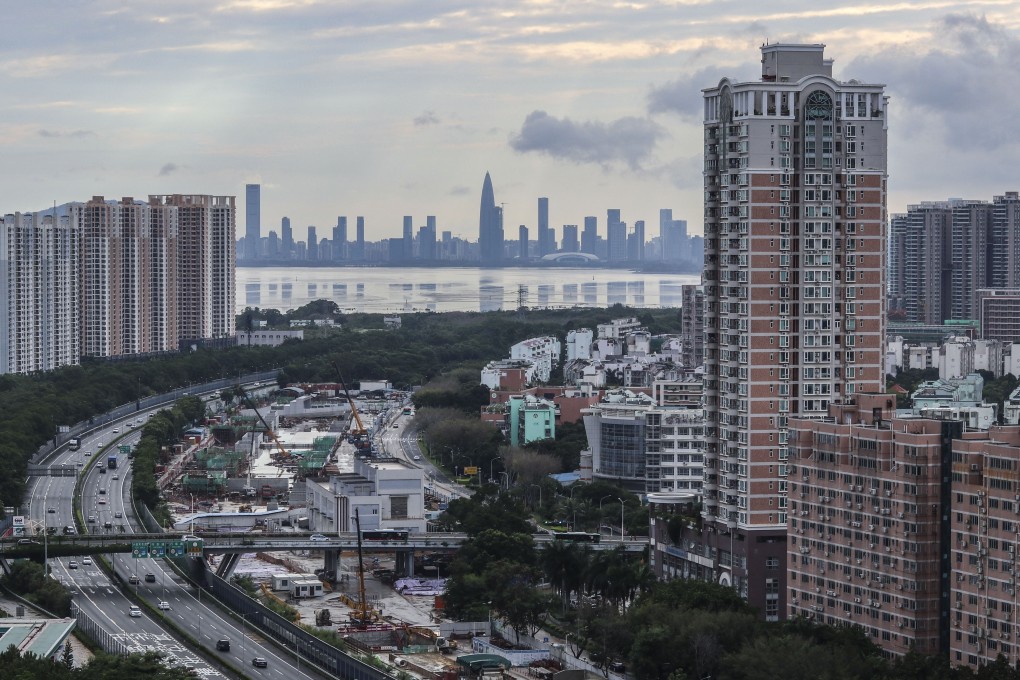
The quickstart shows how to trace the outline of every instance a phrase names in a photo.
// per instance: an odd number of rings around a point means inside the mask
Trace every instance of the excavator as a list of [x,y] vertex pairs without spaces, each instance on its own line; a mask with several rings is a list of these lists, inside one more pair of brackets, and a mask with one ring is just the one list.
[[372,444],[369,432],[364,426],[354,401],[351,396],[337,364],[333,361],[333,366],[337,374],[339,382],[344,391],[347,400],[351,409],[353,422],[348,434],[348,441],[354,445],[359,454],[364,454],[371,455],[372,449]]

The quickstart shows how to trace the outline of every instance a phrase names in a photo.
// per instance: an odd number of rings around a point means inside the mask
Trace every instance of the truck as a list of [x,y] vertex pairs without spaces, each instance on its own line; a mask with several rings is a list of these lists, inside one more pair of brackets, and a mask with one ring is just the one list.
[[73,437],[68,440],[68,448],[72,451],[76,451],[80,449],[81,445],[81,439],[78,437]]
[[117,461],[118,457],[115,453],[114,455],[108,455],[107,465],[110,470],[117,469]]

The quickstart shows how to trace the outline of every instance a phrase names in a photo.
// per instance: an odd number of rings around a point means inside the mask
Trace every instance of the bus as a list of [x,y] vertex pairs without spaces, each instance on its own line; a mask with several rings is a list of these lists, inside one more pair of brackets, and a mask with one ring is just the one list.
[[580,542],[599,543],[601,538],[600,534],[596,533],[580,532],[556,532],[554,535],[554,539],[567,541]]
[[361,536],[364,541],[393,541],[406,542],[410,533],[406,530],[365,530],[361,532]]

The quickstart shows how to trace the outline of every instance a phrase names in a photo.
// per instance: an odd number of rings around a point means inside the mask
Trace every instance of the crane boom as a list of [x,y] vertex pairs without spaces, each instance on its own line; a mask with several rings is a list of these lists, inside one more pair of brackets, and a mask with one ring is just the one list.
[[367,430],[364,426],[354,402],[351,396],[337,364],[333,361],[333,365],[338,377],[340,384],[344,391],[347,400],[350,406],[356,427],[352,429],[352,434],[360,437],[367,434]]
[[241,385],[239,387],[242,397],[248,406],[255,411],[257,417],[266,429],[270,437],[280,452],[281,456],[285,459],[290,459],[291,455],[286,449],[273,430],[250,399],[245,389]]

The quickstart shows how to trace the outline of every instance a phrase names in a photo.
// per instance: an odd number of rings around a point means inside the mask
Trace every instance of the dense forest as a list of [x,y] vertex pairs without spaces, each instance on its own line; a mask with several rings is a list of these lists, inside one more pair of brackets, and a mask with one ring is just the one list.
[[381,315],[341,315],[334,303],[319,301],[287,314],[253,309],[238,317],[241,328],[263,318],[280,325],[288,318],[333,318],[340,326],[307,328],[304,341],[290,341],[278,347],[241,347],[111,361],[89,360],[82,364],[36,375],[0,375],[0,470],[0,507],[19,505],[23,498],[27,464],[30,457],[56,433],[59,427],[86,420],[119,405],[195,383],[279,367],[281,383],[336,380],[334,360],[349,381],[386,378],[398,386],[419,385],[442,373],[460,367],[476,370],[490,360],[506,357],[510,344],[541,333],[563,336],[572,328],[593,327],[619,317],[636,316],[654,333],[677,332],[679,327],[677,310],[639,310],[616,306],[609,309],[580,309],[545,311],[425,314],[403,315],[401,328],[385,330]]

